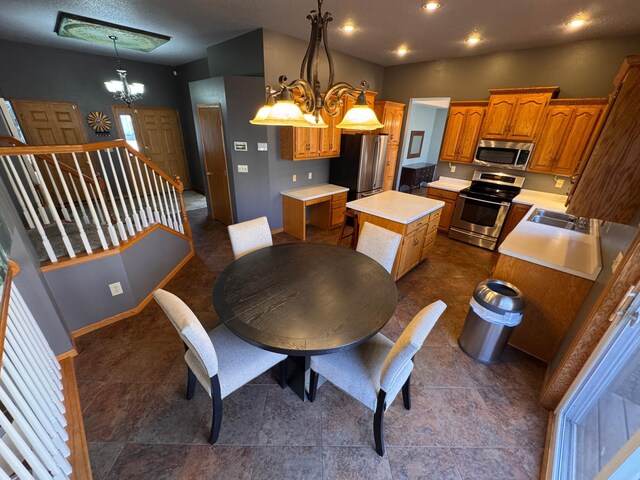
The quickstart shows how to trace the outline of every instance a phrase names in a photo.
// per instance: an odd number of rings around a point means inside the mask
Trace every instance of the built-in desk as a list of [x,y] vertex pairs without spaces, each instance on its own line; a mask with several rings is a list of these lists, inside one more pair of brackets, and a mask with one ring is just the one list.
[[341,225],[344,220],[348,188],[330,184],[322,184],[313,186],[282,191],[283,225],[284,232],[302,240],[306,240],[306,224],[310,223],[324,229],[330,229]]

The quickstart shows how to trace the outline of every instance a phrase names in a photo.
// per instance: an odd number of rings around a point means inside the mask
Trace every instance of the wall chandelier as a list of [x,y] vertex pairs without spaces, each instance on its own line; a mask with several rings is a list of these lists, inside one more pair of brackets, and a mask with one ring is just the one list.
[[140,83],[135,83],[129,84],[126,77],[128,73],[122,67],[117,47],[117,36],[108,36],[113,42],[117,60],[117,67],[116,71],[118,75],[119,79],[105,82],[105,85],[108,91],[112,93],[115,99],[123,101],[130,107],[132,103],[141,99],[144,92],[144,85]]
[[[322,13],[322,0],[318,0],[318,7],[307,16],[311,24],[311,33],[308,47],[300,67],[300,78],[289,83],[286,76],[279,76],[279,89],[274,89],[268,84],[265,89],[267,100],[250,123],[260,125],[324,128],[328,127],[321,117],[322,111],[333,118],[339,114],[344,98],[350,97],[356,100],[354,105],[348,110],[340,123],[335,127],[345,129],[372,130],[384,127],[377,118],[374,111],[367,105],[365,94],[368,88],[367,82],[363,81],[358,89],[345,82],[334,82],[334,64],[328,44],[328,25],[333,19],[329,12]],[[327,91],[323,94],[318,75],[321,48],[325,51],[329,68],[329,78]]]

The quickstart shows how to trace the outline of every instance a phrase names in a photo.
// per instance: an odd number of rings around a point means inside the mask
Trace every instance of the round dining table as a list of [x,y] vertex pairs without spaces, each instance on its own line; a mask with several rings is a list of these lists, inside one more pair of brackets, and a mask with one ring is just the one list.
[[304,243],[292,243],[271,246],[247,254],[228,265],[218,277],[213,288],[213,306],[221,321],[240,338],[262,349],[288,355],[285,381],[301,399],[305,399],[305,384],[311,356],[331,353],[355,347],[375,335],[388,321],[394,312],[397,302],[397,291],[395,283],[387,271],[373,259],[352,249],[333,245]]

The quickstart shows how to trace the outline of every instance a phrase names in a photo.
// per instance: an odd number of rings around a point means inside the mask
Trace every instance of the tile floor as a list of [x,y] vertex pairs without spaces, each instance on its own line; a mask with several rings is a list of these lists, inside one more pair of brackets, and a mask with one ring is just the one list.
[[[502,363],[491,366],[478,365],[459,349],[457,342],[474,285],[489,274],[495,254],[438,236],[436,247],[429,259],[397,283],[400,304],[382,333],[395,340],[416,312],[432,301],[442,298],[449,306],[417,356],[412,385],[412,410],[405,411],[398,397],[386,415],[387,454],[381,459],[373,450],[372,412],[328,383],[320,387],[316,403],[303,403],[289,390],[281,390],[268,373],[224,399],[224,417],[218,445],[206,443],[211,412],[209,398],[200,387],[191,403],[186,401],[183,347],[172,326],[153,302],[140,314],[79,338],[76,365],[94,479],[287,479],[319,478],[372,479],[538,479],[548,412],[536,402],[545,366],[512,348],[506,351]],[[210,291],[217,274],[233,259],[225,227],[206,218],[206,210],[189,211],[197,254],[165,288],[184,298],[209,329],[218,323],[210,301]],[[334,242],[339,232],[310,229],[311,241]],[[273,239],[277,243],[294,241],[292,237],[281,233]]]

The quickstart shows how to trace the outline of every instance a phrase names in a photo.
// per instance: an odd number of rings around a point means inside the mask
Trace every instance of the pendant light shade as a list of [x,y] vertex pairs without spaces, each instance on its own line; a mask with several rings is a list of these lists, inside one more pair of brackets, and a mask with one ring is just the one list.
[[265,123],[268,116],[272,108],[275,104],[275,100],[271,94],[269,94],[266,104],[261,107],[254,118],[250,122],[251,124],[258,125],[268,125],[268,123]]
[[299,106],[292,100],[278,100],[272,108],[261,124],[265,125],[280,126],[310,127],[309,122],[305,119]]
[[375,113],[368,105],[364,93],[360,93],[355,105],[350,109],[348,110],[343,119],[336,127],[342,129],[365,130],[375,130],[383,127],[383,124],[380,123]]
[[313,128],[328,128],[328,125],[326,124],[321,116],[318,116],[317,121],[316,118],[313,114],[304,114],[304,118],[309,123],[308,127]]

